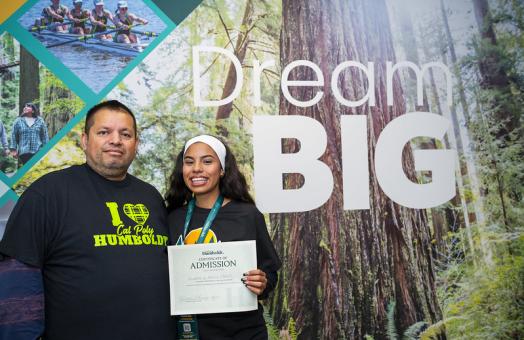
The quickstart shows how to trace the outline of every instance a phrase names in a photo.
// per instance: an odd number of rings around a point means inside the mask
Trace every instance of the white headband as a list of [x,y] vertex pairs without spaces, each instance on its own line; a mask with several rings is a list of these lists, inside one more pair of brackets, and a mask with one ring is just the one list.
[[192,144],[199,142],[205,143],[206,144],[213,149],[213,150],[217,155],[221,164],[223,170],[225,170],[225,165],[226,149],[224,145],[221,141],[214,137],[209,135],[199,135],[187,141],[184,148],[184,155]]

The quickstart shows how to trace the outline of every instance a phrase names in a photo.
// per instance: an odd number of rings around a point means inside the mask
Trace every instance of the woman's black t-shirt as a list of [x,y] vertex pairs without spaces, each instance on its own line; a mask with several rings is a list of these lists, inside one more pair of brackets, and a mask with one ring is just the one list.
[[[212,242],[223,242],[255,240],[257,248],[257,267],[266,273],[268,281],[267,287],[262,297],[266,296],[275,287],[277,279],[277,271],[280,267],[281,263],[269,236],[264,218],[258,209],[252,204],[236,201],[230,201],[220,209],[208,232],[212,235]],[[201,314],[197,316],[200,339],[255,339],[266,332],[262,306],[259,304],[258,310],[246,312],[231,313]],[[183,232],[187,205],[170,213],[168,217],[170,239],[174,244],[180,237],[184,237]],[[202,227],[211,210],[195,207],[186,238],[186,243],[191,243],[192,236],[191,231]]]

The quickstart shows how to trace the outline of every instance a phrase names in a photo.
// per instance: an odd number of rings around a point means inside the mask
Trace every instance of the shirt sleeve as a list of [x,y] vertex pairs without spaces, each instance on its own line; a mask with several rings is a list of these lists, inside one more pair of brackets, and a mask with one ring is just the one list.
[[259,298],[262,299],[266,298],[269,293],[274,289],[278,280],[278,275],[277,271],[281,268],[281,262],[270,238],[264,218],[264,217],[257,209],[255,220],[257,236],[257,255],[258,267],[266,273],[267,282],[267,286],[263,293]]
[[34,267],[42,268],[49,245],[48,240],[52,238],[48,234],[50,231],[46,217],[46,201],[43,195],[29,188],[22,195],[11,213],[7,223],[3,238],[0,242],[0,253],[18,260],[19,261]]
[[0,124],[0,135],[2,147],[5,149],[8,149],[7,134],[5,127],[1,122]]
[[0,339],[20,340],[31,339],[36,339],[40,337],[44,329],[44,302],[43,283],[41,271],[37,268],[29,266],[11,258],[2,259],[0,255],[0,291]]
[[18,132],[19,128],[18,124],[18,120],[15,120],[14,125],[13,123],[13,128],[12,132],[11,137],[10,149],[17,150],[18,142]]

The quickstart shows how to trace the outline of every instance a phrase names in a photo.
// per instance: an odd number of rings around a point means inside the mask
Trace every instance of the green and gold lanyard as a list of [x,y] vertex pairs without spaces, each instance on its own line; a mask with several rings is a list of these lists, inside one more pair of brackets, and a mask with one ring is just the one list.
[[[177,325],[177,338],[180,340],[198,340],[199,338],[196,316],[192,315],[183,315],[178,318]],[[198,239],[194,244],[200,244],[204,242],[213,221],[216,217],[223,203],[224,199],[223,195],[219,195],[205,221]],[[183,235],[177,240],[177,245],[183,245],[188,232],[189,226],[196,203],[194,197],[188,204],[188,208],[185,219]]]
[[[225,198],[221,195],[219,195],[216,200],[211,210],[206,219],[201,231],[200,235],[198,239],[195,243],[196,244],[204,243],[205,238],[210,228],[212,223],[221,207]],[[194,198],[188,203],[188,209],[186,214],[184,227],[183,238],[187,236],[188,229],[196,203]]]

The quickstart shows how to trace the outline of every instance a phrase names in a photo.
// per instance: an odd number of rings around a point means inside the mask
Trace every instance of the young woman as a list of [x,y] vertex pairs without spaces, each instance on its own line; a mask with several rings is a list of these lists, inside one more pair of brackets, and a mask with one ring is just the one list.
[[70,30],[71,33],[82,35],[90,33],[90,28],[86,27],[86,22],[90,17],[90,12],[86,9],[82,8],[83,0],[73,0],[73,8],[66,15],[69,20],[73,22],[71,25]]
[[[263,215],[258,211],[247,189],[247,183],[237,166],[235,158],[226,145],[215,137],[203,135],[188,140],[177,158],[175,168],[171,178],[171,184],[166,198],[169,214],[168,220],[171,239],[178,244],[194,244],[201,237],[202,243],[256,240],[258,268],[245,273],[241,279],[247,289],[258,295],[260,300],[266,297],[275,286],[278,278],[277,271],[280,267],[281,263],[269,236]],[[246,312],[231,313],[201,314],[196,316],[200,340],[241,339],[267,339],[268,335],[263,316],[263,307],[259,304],[258,310]],[[212,215],[215,215],[206,234],[201,236],[202,228]],[[185,228],[186,218],[190,220]]]
[[[34,24],[37,26],[53,24],[54,23],[58,24],[63,23],[69,10],[66,6],[60,4],[60,0],[51,0],[51,5],[46,7],[42,11],[42,18]],[[67,25],[55,25],[57,26],[52,25],[51,30],[58,32],[65,32],[68,30]]]
[[[114,20],[113,16],[110,11],[106,10],[104,7],[104,0],[93,0],[94,8],[91,12],[91,22],[93,26],[93,33],[99,33],[104,32],[108,30],[109,21],[114,24]],[[102,40],[112,40],[112,34],[97,34],[96,37]]]
[[121,27],[122,29],[116,32],[115,41],[122,43],[132,43],[134,44],[139,42],[139,40],[136,35],[137,34],[132,33],[131,28],[135,22],[145,25],[149,22],[146,19],[139,17],[136,15],[128,12],[128,6],[127,1],[119,1],[117,4],[117,9],[115,12],[114,20],[117,27]]
[[34,103],[26,103],[19,117],[13,123],[10,147],[12,157],[18,157],[18,165],[19,167],[28,162],[30,158],[40,150],[49,140],[47,126],[44,120],[40,117],[38,109]]

